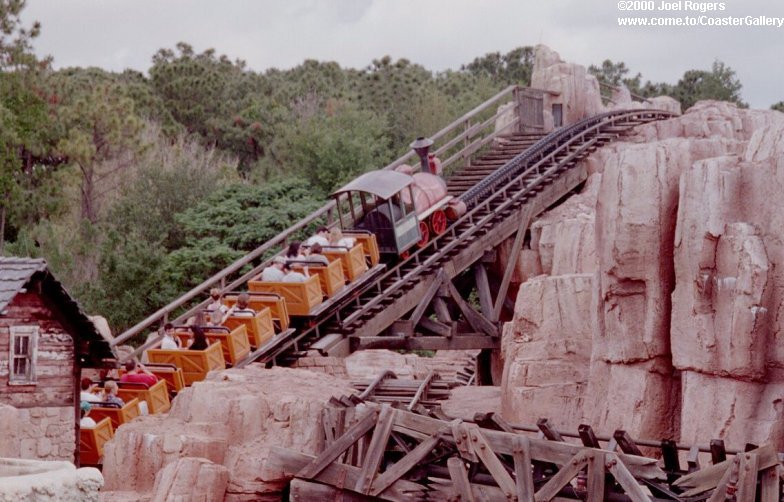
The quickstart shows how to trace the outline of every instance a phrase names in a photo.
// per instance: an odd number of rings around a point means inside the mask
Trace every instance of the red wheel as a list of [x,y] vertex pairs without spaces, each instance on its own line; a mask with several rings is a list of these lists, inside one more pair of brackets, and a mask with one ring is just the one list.
[[427,244],[429,240],[429,236],[430,232],[428,226],[425,222],[419,222],[419,226],[421,235],[421,239],[417,243],[418,248],[423,248]]
[[437,210],[431,215],[430,220],[430,226],[432,230],[435,235],[441,235],[446,231],[447,227],[447,218],[445,212],[441,210]]

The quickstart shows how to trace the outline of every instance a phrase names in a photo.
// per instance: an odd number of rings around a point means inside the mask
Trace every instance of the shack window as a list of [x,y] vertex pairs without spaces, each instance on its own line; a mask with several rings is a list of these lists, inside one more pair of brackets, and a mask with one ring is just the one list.
[[37,356],[37,348],[39,329],[37,326],[11,326],[10,331],[9,378],[9,383],[14,384],[34,384],[36,381],[35,365]]

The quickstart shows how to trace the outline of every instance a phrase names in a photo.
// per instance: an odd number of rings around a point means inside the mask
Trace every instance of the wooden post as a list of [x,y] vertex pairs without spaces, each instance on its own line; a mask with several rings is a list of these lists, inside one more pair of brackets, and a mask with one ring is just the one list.
[[369,493],[371,485],[381,463],[395,418],[395,411],[390,405],[382,405],[380,414],[365,457],[362,464],[362,470],[359,478],[355,486],[355,491],[365,494]]
[[481,312],[486,318],[491,319],[493,315],[493,304],[487,271],[484,264],[478,261],[474,266],[475,281],[480,304]]
[[500,318],[500,315],[508,289],[514,269],[517,265],[518,258],[523,244],[525,233],[529,225],[533,209],[533,204],[525,204],[519,213],[520,222],[512,249],[504,273],[501,284],[498,290],[491,320],[496,323]]
[[456,496],[458,496],[460,501],[467,502],[474,502],[474,497],[464,464],[462,459],[458,457],[450,457],[447,462],[448,468]]
[[601,451],[594,451],[588,460],[587,493],[587,502],[601,502],[604,500],[605,484],[605,454]]
[[513,452],[513,456],[515,469],[516,493],[519,502],[534,502],[534,486],[532,472],[530,445],[528,438],[521,436],[517,436],[515,443],[515,448]]

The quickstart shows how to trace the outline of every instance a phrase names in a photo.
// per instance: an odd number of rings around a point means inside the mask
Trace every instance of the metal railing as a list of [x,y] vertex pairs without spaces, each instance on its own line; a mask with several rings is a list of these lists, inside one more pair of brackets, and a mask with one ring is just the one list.
[[[218,287],[222,292],[235,290],[257,275],[270,264],[274,256],[280,253],[294,235],[310,226],[321,223],[329,227],[338,224],[334,217],[335,201],[330,201],[323,206],[184,294],[147,317],[112,340],[110,346],[116,346],[124,343],[143,332],[170,320],[175,323],[183,321],[207,305],[210,300],[204,299],[194,304],[196,298],[207,293],[212,287]],[[515,85],[506,88],[437,132],[430,137],[436,147],[433,152],[438,156],[449,155],[441,162],[444,170],[461,160],[468,159],[498,136],[509,134],[522,129],[519,102],[522,88]],[[495,123],[506,111],[490,113],[491,107],[510,101],[515,101],[515,118],[496,131]],[[419,160],[413,151],[409,151],[383,168],[388,171],[409,162],[416,171],[419,165]],[[132,357],[154,345],[159,339],[155,338],[134,351]],[[244,268],[267,255],[259,265],[236,277]],[[168,317],[183,309],[187,309],[172,320]]]

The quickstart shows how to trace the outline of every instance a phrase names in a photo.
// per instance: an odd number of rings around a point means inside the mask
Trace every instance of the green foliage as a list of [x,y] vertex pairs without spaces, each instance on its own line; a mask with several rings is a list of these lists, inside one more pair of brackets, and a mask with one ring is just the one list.
[[772,105],[770,108],[777,111],[784,112],[784,101],[780,101]]
[[296,174],[309,181],[312,187],[311,193],[323,198],[331,191],[358,174],[371,169],[382,167],[389,159],[390,153],[386,140],[388,130],[383,119],[369,110],[361,110],[351,104],[336,104],[333,108],[303,120],[289,128],[282,139],[288,154],[283,160],[285,165],[290,166]]
[[530,85],[535,55],[535,47],[523,46],[514,49],[503,55],[499,52],[493,52],[474,59],[471,63],[465,65],[461,68],[476,76],[483,77],[488,77],[494,82],[504,86],[515,84],[526,86]]
[[323,199],[315,195],[306,182],[295,178],[288,178],[261,186],[236,184],[217,191],[192,208],[181,213],[177,218],[185,233],[185,238],[189,247],[199,246],[205,239],[212,239],[225,244],[234,250],[249,251],[257,247],[287,228],[293,223],[311,213],[323,205]]
[[733,70],[720,61],[714,61],[711,71],[695,70],[688,70],[675,86],[671,96],[680,101],[683,109],[688,109],[700,100],[711,99],[731,102],[743,107],[748,106],[741,99],[740,93],[742,86]]

